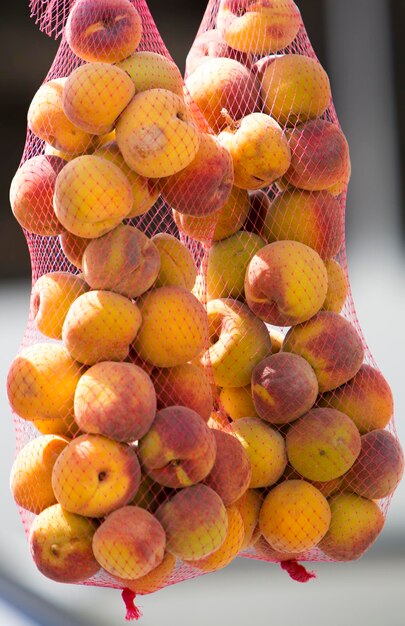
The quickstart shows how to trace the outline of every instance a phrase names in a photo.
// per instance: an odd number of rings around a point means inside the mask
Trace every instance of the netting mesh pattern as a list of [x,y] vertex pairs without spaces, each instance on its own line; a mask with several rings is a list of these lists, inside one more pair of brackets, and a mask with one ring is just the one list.
[[31,0],[32,14],[46,34],[62,37],[57,57],[29,106],[27,139],[22,161],[10,188],[11,207],[28,240],[33,282],[29,320],[20,351],[10,366],[7,385],[16,431],[17,453],[11,474],[11,489],[22,516],[34,561],[41,572],[56,581],[126,588],[140,594],[222,568],[239,555],[283,563],[287,571],[298,560],[350,560],[360,557],[381,532],[389,501],[403,473],[403,455],[394,428],[392,395],[367,346],[357,320],[348,278],[344,238],[344,210],[350,171],[349,149],[333,106],[329,80],[313,50],[294,1],[211,0],[187,60],[185,83],[164,45],[144,0]]

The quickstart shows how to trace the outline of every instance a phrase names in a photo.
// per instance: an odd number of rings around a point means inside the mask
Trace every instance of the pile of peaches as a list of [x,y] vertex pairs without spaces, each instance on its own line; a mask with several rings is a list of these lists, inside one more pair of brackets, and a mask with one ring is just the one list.
[[[76,0],[65,29],[65,40],[78,64],[69,76],[45,82],[35,95],[28,112],[28,128],[43,144],[42,152],[24,162],[11,183],[11,204],[15,217],[28,234],[54,238],[61,259],[72,263],[72,271],[49,271],[35,282],[30,315],[43,340],[22,350],[10,366],[7,391],[13,412],[41,433],[21,449],[12,467],[11,488],[17,505],[34,514],[29,536],[32,557],[41,573],[60,582],[83,582],[102,572],[110,582],[146,594],[174,581],[179,565],[206,572],[227,566],[240,552],[276,561],[308,557],[317,546],[331,559],[347,560],[359,557],[380,533],[385,519],[377,501],[393,493],[403,473],[403,455],[397,440],[386,428],[394,414],[391,390],[382,375],[364,361],[363,341],[355,328],[341,313],[349,290],[345,271],[335,258],[345,242],[341,197],[351,172],[347,143],[338,125],[324,117],[332,99],[328,77],[316,59],[298,53],[279,54],[295,40],[303,23],[293,0],[221,0],[214,27],[198,37],[188,58],[186,88],[176,64],[161,53],[137,50],[145,36],[141,14],[130,0]],[[172,222],[155,235],[134,225],[134,220],[153,221],[164,206]],[[166,231],[178,227],[181,239]]]

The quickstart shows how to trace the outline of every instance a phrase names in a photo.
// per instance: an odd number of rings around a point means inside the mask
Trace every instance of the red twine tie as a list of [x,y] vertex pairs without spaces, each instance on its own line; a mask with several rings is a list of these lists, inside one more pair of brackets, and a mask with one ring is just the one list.
[[142,615],[139,609],[135,606],[134,602],[136,595],[133,591],[128,588],[124,588],[122,592],[122,598],[125,604],[126,608],[126,616],[125,618],[127,621],[138,620]]
[[305,583],[312,579],[312,578],[316,578],[316,573],[312,571],[307,571],[305,567],[297,562],[296,560],[287,560],[280,563],[281,568],[289,574],[292,579],[296,581],[301,583]]

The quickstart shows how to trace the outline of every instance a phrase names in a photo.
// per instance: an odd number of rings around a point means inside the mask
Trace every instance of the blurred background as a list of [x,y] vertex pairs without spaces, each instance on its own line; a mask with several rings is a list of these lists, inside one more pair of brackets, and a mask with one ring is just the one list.
[[[297,0],[313,47],[330,76],[336,109],[351,149],[352,177],[349,188],[346,227],[349,274],[359,320],[372,354],[392,387],[396,401],[396,422],[400,439],[405,445],[405,410],[403,353],[405,349],[404,315],[405,311],[405,185],[403,176],[405,156],[405,81],[402,46],[405,23],[405,1],[399,0]],[[18,513],[9,494],[8,477],[14,455],[14,433],[4,388],[6,373],[22,339],[28,311],[30,286],[30,261],[24,237],[9,208],[8,187],[21,158],[25,139],[26,114],[30,101],[48,71],[59,44],[41,33],[29,16],[28,0],[1,3],[0,37],[2,56],[0,111],[2,148],[0,230],[0,381],[0,447],[1,534],[0,539],[0,626],[111,626],[123,623],[124,609],[117,591],[57,584],[40,576],[32,562]],[[139,601],[144,613],[143,626],[212,624],[238,626],[249,622],[257,626],[272,624],[310,626],[344,624],[402,626],[405,609],[405,486],[401,485],[394,497],[384,530],[376,545],[358,563],[314,564],[319,578],[303,586],[292,582],[277,566],[241,559],[225,571],[171,587]],[[181,70],[205,9],[205,0],[149,0],[148,4],[167,47]]]

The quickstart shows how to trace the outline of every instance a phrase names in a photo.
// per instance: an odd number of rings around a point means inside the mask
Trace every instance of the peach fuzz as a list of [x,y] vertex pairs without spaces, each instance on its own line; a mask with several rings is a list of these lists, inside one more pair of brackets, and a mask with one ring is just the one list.
[[76,299],[70,308],[63,324],[62,337],[65,346],[69,353],[75,360],[87,365],[92,365],[101,361],[122,361],[127,358],[130,345],[136,336],[142,322],[142,317],[139,308],[130,300],[121,295],[108,291],[89,291]]
[[159,409],[171,406],[183,406],[192,409],[197,413],[207,422],[213,410],[213,394],[209,378],[201,368],[193,364],[187,363],[178,366],[169,368],[155,369],[152,374],[152,380],[156,391],[158,407]]
[[36,514],[57,503],[52,487],[52,472],[56,459],[68,443],[69,439],[51,435],[44,435],[31,441],[22,448],[15,459],[11,470],[10,483],[11,492],[17,505]]
[[234,504],[241,515],[244,527],[244,538],[240,549],[243,550],[254,545],[260,535],[260,531],[258,527],[259,515],[262,503],[262,496],[259,490],[252,489],[248,489]]
[[166,532],[167,544],[167,551],[184,560],[201,559],[215,552],[225,542],[228,526],[228,517],[226,508],[218,494],[206,485],[198,484],[181,490],[176,493],[159,507],[156,513],[156,517],[161,523]]
[[78,434],[79,430],[73,415],[72,415],[64,419],[58,418],[44,419],[38,418],[31,421],[33,425],[42,435],[56,435],[69,438],[75,437]]
[[31,308],[36,327],[40,332],[48,337],[61,340],[63,324],[71,304],[81,295],[89,289],[82,277],[68,272],[57,271],[46,274],[40,277],[35,284],[32,292],[31,301]]
[[52,486],[56,499],[63,508],[73,513],[90,517],[102,517],[114,510],[125,505],[133,499],[139,487],[141,474],[139,462],[135,451],[129,445],[113,441],[100,435],[84,434],[72,440],[58,457],[53,467],[52,480]]
[[290,480],[279,484],[270,491],[264,501],[260,513],[259,523],[262,534],[271,547],[277,551],[291,553],[300,553],[315,547],[322,539],[328,531],[331,520],[331,511],[327,500],[314,486],[307,482],[296,480]]
[[[317,315],[305,323],[295,326],[289,330],[283,343],[283,351],[297,354],[306,359],[313,368],[318,379],[319,391],[324,392],[334,389],[345,383],[355,376],[362,364],[364,355],[364,350],[361,338],[354,327],[346,319],[335,313],[328,311],[320,311]],[[344,412],[351,416],[343,407],[334,406]]]
[[332,311],[336,313],[340,313],[344,305],[349,292],[349,281],[345,270],[338,262],[333,259],[328,259],[325,263],[328,275],[328,291],[322,308],[325,310]]
[[191,291],[196,281],[197,272],[194,260],[192,254],[180,240],[168,233],[158,233],[151,239],[151,243],[156,247],[160,257],[160,268],[155,283],[155,287],[170,286],[175,286],[182,287]]
[[89,433],[100,434],[118,441],[131,442],[137,440],[145,435],[151,426],[156,413],[156,393],[152,382],[148,374],[139,367],[130,363],[121,363],[105,361],[92,366],[81,376],[76,389],[74,403],[75,420],[81,431]]
[[230,47],[222,38],[218,30],[214,29],[210,29],[197,36],[193,43],[186,60],[186,77],[191,74],[203,63],[212,58],[231,58],[241,62],[245,67],[250,68],[251,64],[250,56],[239,52]]
[[79,237],[73,234],[68,231],[64,231],[59,238],[59,242],[63,253],[69,262],[74,265],[77,269],[82,270],[82,258],[85,250],[87,246],[90,241],[90,239]]
[[53,207],[53,196],[57,177],[67,161],[55,156],[38,155],[27,160],[17,171],[12,181],[10,189],[10,202],[13,213],[21,227],[31,233],[43,236],[54,236],[63,232],[64,228],[55,215]]
[[165,533],[159,521],[149,512],[139,507],[133,506],[125,506],[111,513],[95,532],[93,539],[93,551],[95,557],[104,570],[115,576],[122,578],[133,579],[146,575],[161,563],[165,554],[166,540]]
[[157,367],[172,367],[186,363],[199,355],[208,341],[208,326],[206,313],[204,308],[193,294],[183,288],[171,286],[151,290],[137,302],[143,321],[141,328],[134,342],[134,348],[142,359]]
[[282,475],[287,464],[287,459],[284,440],[281,434],[258,418],[251,418],[247,417],[233,422],[229,427],[229,431],[237,438],[244,448],[249,458],[251,464],[252,470],[251,480],[249,486],[251,488],[268,487],[277,482]]
[[375,429],[382,429],[388,425],[393,415],[394,407],[392,392],[388,383],[378,370],[367,364],[363,364],[354,377],[345,384],[329,393],[322,395],[319,401],[319,405],[334,408],[347,414],[355,423],[362,435]]
[[245,291],[246,301],[251,311],[261,319],[270,324],[280,326],[289,326],[301,323],[311,318],[321,309],[327,293],[327,273],[325,265],[316,251],[297,241],[275,241],[262,248],[251,260],[246,271],[245,282]]
[[246,417],[259,417],[254,406],[250,385],[243,387],[227,388],[225,387],[221,389],[219,396],[220,403],[227,416],[233,420],[237,420]]
[[288,190],[278,195],[270,205],[266,214],[261,235],[268,243],[281,240],[292,240],[300,242],[312,248],[324,259],[329,259],[338,253],[344,241],[344,212],[338,201],[328,191],[312,192],[307,192],[299,190]]
[[142,34],[142,21],[138,12],[129,0],[104,0],[98,4],[91,0],[79,0],[70,11],[66,26],[66,39],[72,51],[80,58],[88,62],[101,61],[108,63],[115,63],[127,57],[136,50],[141,40]]
[[253,73],[236,60],[227,58],[210,58],[198,67],[186,80],[186,87],[191,97],[205,118],[209,126],[213,131],[218,132],[227,125],[227,118],[221,113],[225,108],[232,119],[240,118],[255,111],[259,97],[259,85]]
[[374,501],[363,498],[356,494],[342,493],[333,496],[329,501],[332,516],[329,530],[318,547],[329,557],[338,561],[349,561],[359,558],[372,544],[380,533],[384,525],[384,517],[382,512]]
[[114,229],[101,237],[91,240],[84,252],[82,260],[84,278],[93,290],[100,290],[113,291],[129,298],[136,298],[149,289],[154,283],[158,275],[160,267],[160,257],[159,252],[154,244],[143,232],[129,225],[121,224]]
[[121,584],[124,588],[128,588],[137,594],[143,595],[152,593],[167,585],[175,569],[176,563],[176,557],[170,553],[166,552],[161,563],[147,574],[133,580],[123,579],[115,577],[116,581]]
[[29,540],[31,555],[39,571],[45,576],[57,582],[70,583],[83,582],[96,574],[100,568],[94,557],[92,547],[92,541],[96,526],[94,521],[71,513],[63,509],[60,505],[56,504],[42,511],[34,520],[30,529]]
[[125,72],[116,66],[104,63],[88,63],[77,68],[72,72],[64,84],[62,101],[65,114],[74,125],[86,132],[96,135],[103,135],[112,131],[118,118],[130,102],[135,93],[135,88],[131,79]]
[[312,408],[317,398],[318,392],[318,382],[314,371],[307,361],[300,356],[289,353],[280,352],[280,353],[269,356],[259,363],[252,372],[252,382],[251,387],[254,406],[260,418],[272,424],[284,424],[294,421]]
[[17,415],[27,420],[44,419],[69,419],[73,414],[74,393],[81,374],[81,366],[74,361],[62,344],[38,343],[24,349],[13,361],[8,372],[7,387],[8,398],[12,409]]
[[183,98],[183,78],[177,66],[171,59],[152,51],[138,51],[119,63],[118,67],[123,70],[129,75],[133,82],[137,93],[157,88],[164,89],[171,91]]
[[133,205],[133,196],[130,182],[117,166],[103,158],[92,155],[84,155],[75,159],[67,164],[57,177],[54,198],[54,207],[55,213],[62,225],[75,236],[86,238],[94,238],[102,236],[117,226],[129,213]]
[[73,123],[69,119],[66,115],[63,108],[63,93],[64,87],[68,79],[66,78],[57,78],[43,84],[35,94],[28,111],[28,127],[35,135],[49,144],[54,148],[72,155],[77,155],[82,153],[92,146],[93,136],[87,132],[79,128]]
[[212,470],[216,456],[217,442],[213,431],[209,429],[202,417],[192,410],[181,406],[171,406],[158,411],[152,425],[147,433],[139,442],[139,456],[145,472],[156,482],[166,487],[177,488],[190,486],[203,480]]

